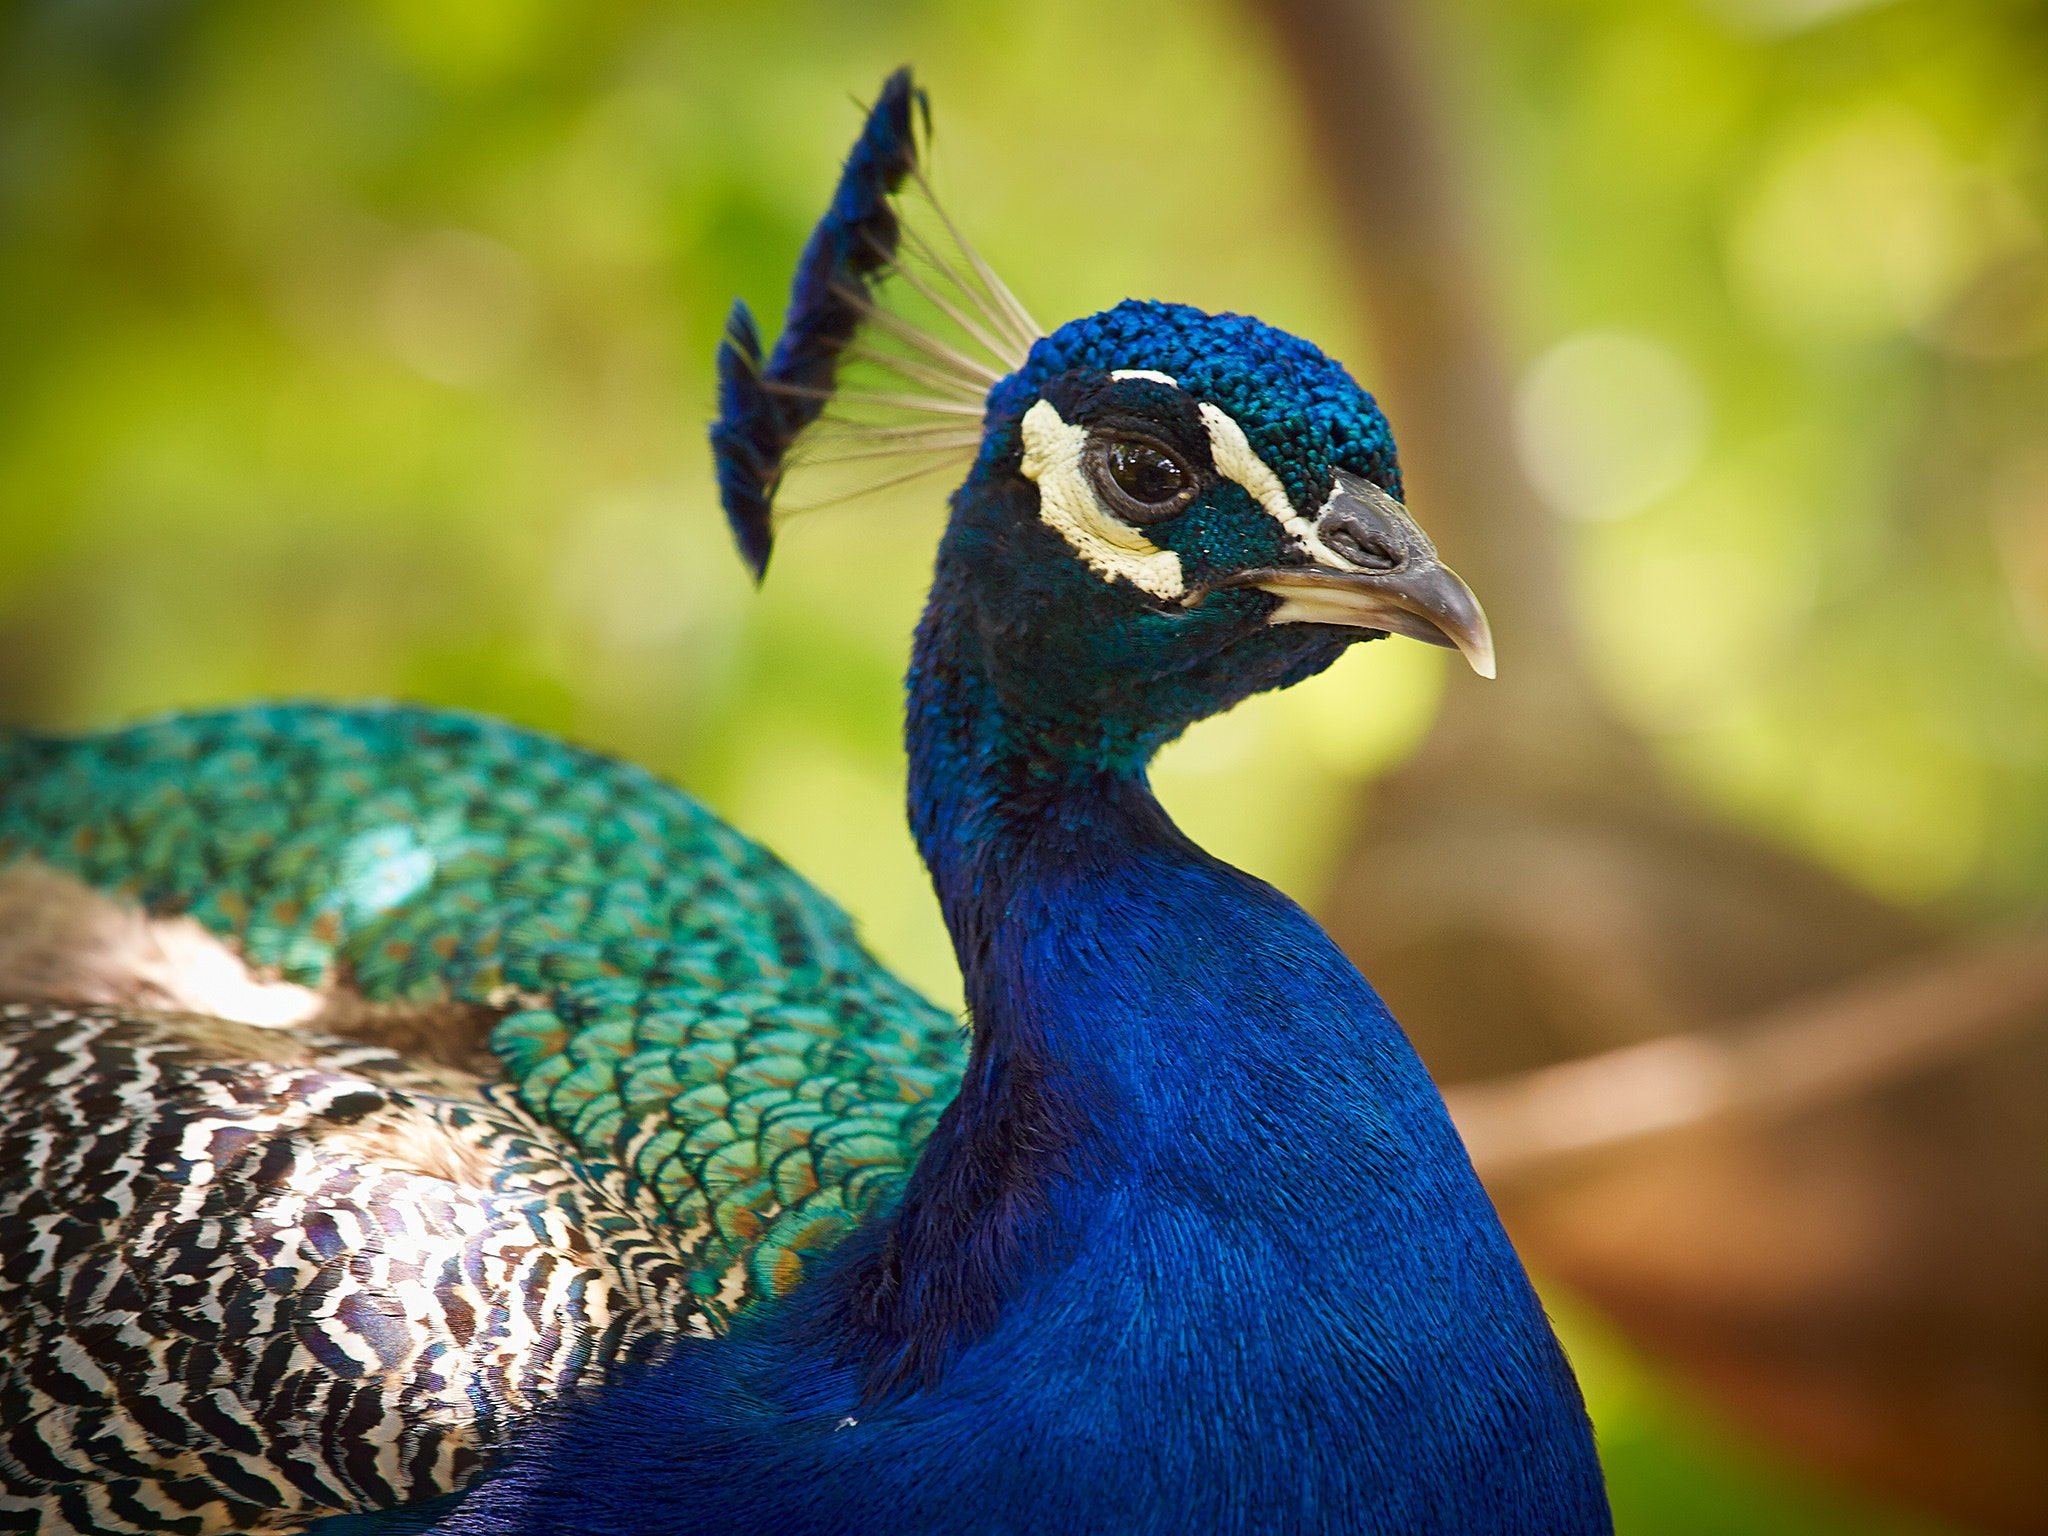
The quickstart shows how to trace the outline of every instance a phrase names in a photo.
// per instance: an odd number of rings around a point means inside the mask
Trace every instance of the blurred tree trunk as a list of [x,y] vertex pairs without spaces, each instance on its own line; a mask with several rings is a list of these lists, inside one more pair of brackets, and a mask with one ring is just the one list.
[[[1423,752],[1371,792],[1324,909],[1329,928],[1384,993],[1442,1083],[1488,1083],[1449,1094],[1509,1225],[1534,1264],[1580,1288],[1644,1345],[1779,1443],[1833,1470],[1996,1530],[2048,1531],[2048,1222],[2048,1116],[2048,967],[2034,947],[1929,961],[1892,979],[1900,961],[1937,952],[1944,937],[1922,917],[1887,906],[1813,863],[1708,817],[1669,794],[1643,741],[1602,707],[1575,634],[1562,539],[1519,469],[1491,302],[1417,34],[1425,10],[1393,0],[1252,0],[1294,73],[1375,343],[1374,383],[1400,440],[1409,504],[1490,610],[1502,664],[1497,685],[1459,675]],[[1809,1091],[1782,1091],[1803,1070]]]

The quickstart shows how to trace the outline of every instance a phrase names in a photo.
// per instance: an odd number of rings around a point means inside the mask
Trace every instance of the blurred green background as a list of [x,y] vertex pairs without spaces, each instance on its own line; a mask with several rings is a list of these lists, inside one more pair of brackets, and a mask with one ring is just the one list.
[[[934,96],[938,187],[987,256],[1049,324],[1136,295],[1246,311],[1320,341],[1370,386],[1375,373],[1289,80],[1254,14],[1217,0],[1048,0],[997,9],[956,0],[299,0],[10,0],[0,19],[0,719],[69,728],[254,695],[408,697],[496,712],[642,761],[692,788],[851,907],[881,955],[948,1002],[958,979],[899,814],[898,680],[941,512],[930,483],[793,521],[758,597],[729,549],[708,479],[709,358],[734,294],[770,317],[869,93],[907,59]],[[1426,12],[1442,103],[1506,328],[1527,471],[1572,533],[1579,608],[1609,696],[1699,796],[1885,895],[1977,920],[2032,911],[2048,888],[2048,90],[2048,7],[2017,0],[1447,0]],[[1430,726],[1443,658],[1418,646],[1372,645],[1293,694],[1260,699],[1168,750],[1159,791],[1198,839],[1314,903],[1361,784],[1411,750]],[[1625,1532],[1900,1532],[1932,1529],[1811,1482],[1706,1418],[1559,1297],[1593,1399]]]

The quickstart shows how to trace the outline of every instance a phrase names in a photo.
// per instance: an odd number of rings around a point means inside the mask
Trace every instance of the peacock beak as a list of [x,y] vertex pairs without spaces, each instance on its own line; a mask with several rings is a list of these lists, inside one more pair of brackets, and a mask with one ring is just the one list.
[[1437,557],[1434,547],[1398,501],[1370,482],[1339,470],[1331,496],[1318,514],[1309,548],[1313,564],[1247,570],[1208,584],[1205,590],[1251,586],[1283,599],[1267,620],[1270,624],[1319,623],[1381,630],[1460,651],[1478,676],[1495,676],[1493,645],[1484,611],[1467,585]]
[[1483,610],[1466,584],[1446,567],[1433,561],[1427,568],[1403,572],[1390,577],[1317,566],[1249,572],[1217,586],[1254,586],[1284,599],[1269,617],[1268,623],[1320,623],[1381,630],[1460,651],[1478,676],[1492,679],[1496,672],[1492,640]]

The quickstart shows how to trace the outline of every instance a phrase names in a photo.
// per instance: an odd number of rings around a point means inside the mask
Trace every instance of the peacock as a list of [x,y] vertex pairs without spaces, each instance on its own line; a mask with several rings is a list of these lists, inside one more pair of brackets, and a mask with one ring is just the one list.
[[798,266],[785,326],[771,351],[740,304],[718,352],[717,482],[741,553],[758,581],[804,477],[834,493],[962,463],[908,677],[909,818],[961,963],[968,1030],[871,959],[838,907],[685,794],[635,767],[481,715],[401,705],[274,704],[164,717],[93,736],[8,738],[0,767],[0,1528],[49,1532],[852,1533],[1417,1532],[1586,1536],[1611,1525],[1576,1380],[1423,1068],[1372,989],[1296,904],[1191,844],[1147,789],[1151,756],[1195,721],[1323,670],[1354,642],[1406,634],[1493,666],[1484,615],[1405,511],[1393,437],[1374,401],[1315,346],[1246,317],[1136,300],[1045,332],[945,218],[924,179],[927,103],[904,69],[885,82]]

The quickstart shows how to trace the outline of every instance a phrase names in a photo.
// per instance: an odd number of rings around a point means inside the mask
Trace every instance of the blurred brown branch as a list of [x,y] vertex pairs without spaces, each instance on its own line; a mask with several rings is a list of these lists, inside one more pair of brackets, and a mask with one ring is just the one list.
[[1940,1066],[1980,1047],[2001,1032],[2039,1026],[2048,1016],[2048,935],[2032,934],[1908,963],[1711,1032],[1672,1033],[1644,1043],[1498,1079],[1450,1086],[1445,1095],[1476,1166],[1495,1187],[1567,1168],[1575,1158],[1719,1117],[1794,1116]]

